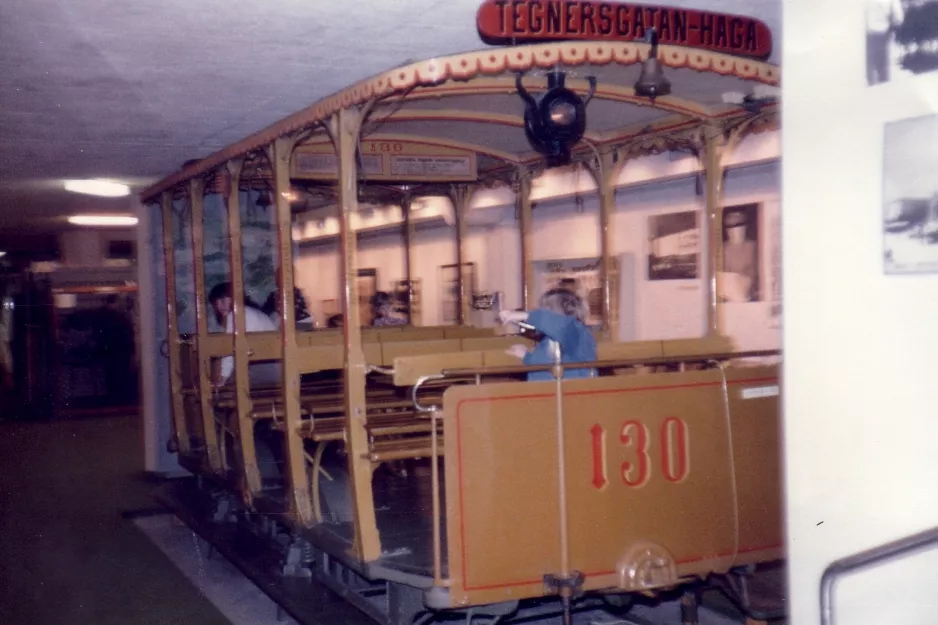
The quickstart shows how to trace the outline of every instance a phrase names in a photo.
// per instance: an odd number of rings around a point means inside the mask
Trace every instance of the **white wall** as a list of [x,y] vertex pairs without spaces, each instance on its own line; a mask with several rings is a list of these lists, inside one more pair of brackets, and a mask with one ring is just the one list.
[[[783,142],[785,147],[783,247],[784,289],[784,426],[791,624],[819,623],[818,585],[823,569],[835,559],[938,525],[938,453],[938,426],[934,358],[938,350],[938,275],[885,275],[882,238],[883,140],[885,122],[934,113],[938,102],[938,74],[924,75],[874,87],[866,87],[864,3],[838,0],[789,0],[785,5]],[[936,623],[938,548],[843,579],[836,592],[836,622],[841,625]]]
[[[614,255],[633,254],[636,261],[632,267],[633,310],[623,311],[619,315],[635,327],[627,333],[641,339],[694,337],[703,334],[705,321],[704,293],[701,280],[647,281],[648,220],[651,215],[689,210],[703,210],[703,198],[696,195],[694,178],[687,176],[700,167],[693,158],[670,161],[665,155],[628,162],[620,175],[612,226]],[[599,203],[593,180],[583,172],[534,183],[532,261],[598,256],[600,252]],[[491,225],[472,227],[467,238],[467,261],[477,263],[478,289],[504,292],[506,307],[521,307],[519,225],[510,193],[477,195],[473,206],[501,206],[501,219],[494,218]],[[763,281],[768,285],[771,274],[771,248],[778,213],[778,134],[768,133],[745,140],[729,159],[729,164],[756,163],[730,170],[725,187],[726,205],[762,202],[760,254]],[[434,325],[441,321],[439,266],[455,262],[455,228],[441,223],[440,227],[419,231],[414,240],[414,276],[422,278],[424,295],[423,324]],[[321,317],[321,300],[338,296],[338,247],[334,242],[301,245],[297,279],[316,315]],[[780,347],[780,330],[769,314],[773,303],[766,301],[721,306],[726,332],[737,339],[741,349],[771,349]],[[391,281],[404,277],[402,235],[394,233],[367,237],[359,244],[358,267],[378,267],[379,288],[389,289]],[[573,189],[578,189],[583,204],[578,208]]]

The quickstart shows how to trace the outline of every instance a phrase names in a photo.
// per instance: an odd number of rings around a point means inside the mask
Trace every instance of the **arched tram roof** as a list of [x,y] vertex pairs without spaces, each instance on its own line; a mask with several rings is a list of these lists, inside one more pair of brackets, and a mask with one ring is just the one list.
[[[653,101],[635,95],[633,88],[651,48],[647,43],[569,42],[492,48],[422,61],[395,68],[353,85],[302,110],[159,181],[140,194],[145,202],[189,179],[211,173],[231,159],[249,156],[281,137],[303,134],[300,145],[329,142],[323,123],[340,110],[377,100],[364,124],[361,140],[407,140],[427,145],[467,149],[477,153],[479,179],[509,174],[519,165],[538,167],[543,158],[531,149],[524,134],[523,103],[516,90],[515,74],[525,72],[524,88],[536,93],[546,88],[546,71],[559,66],[567,75],[566,86],[582,96],[589,90],[588,75],[597,77],[597,89],[587,109],[587,131],[573,155],[592,155],[592,148],[627,147],[632,155],[658,152],[686,144],[687,133],[713,123],[728,126],[754,116],[740,105],[723,102],[725,92],[750,93],[757,84],[776,86],[780,84],[780,67],[769,63],[687,47],[658,45],[658,58],[672,84],[672,94]],[[766,107],[756,123],[751,123],[746,132],[760,132],[778,122],[775,104]],[[251,176],[267,177],[266,167],[255,168]],[[210,187],[221,184],[221,174],[209,181]]]

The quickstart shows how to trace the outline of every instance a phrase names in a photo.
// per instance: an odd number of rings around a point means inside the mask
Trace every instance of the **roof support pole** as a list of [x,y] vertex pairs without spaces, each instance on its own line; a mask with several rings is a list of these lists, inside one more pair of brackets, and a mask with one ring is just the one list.
[[181,454],[188,454],[190,447],[190,440],[186,425],[182,389],[180,362],[180,338],[178,330],[176,304],[177,298],[174,271],[175,267],[173,233],[173,191],[162,191],[161,198],[163,240],[166,274],[167,320],[168,331],[167,336],[169,362],[170,384],[172,395],[172,405],[176,444]]
[[723,335],[725,332],[718,302],[718,294],[722,292],[723,242],[722,234],[725,171],[725,159],[736,147],[742,139],[747,128],[761,116],[749,117],[731,130],[715,125],[703,129],[703,163],[705,171],[706,189],[705,201],[706,213],[706,227],[702,241],[702,254],[707,260],[703,277],[705,285],[707,313],[706,336]]
[[603,154],[596,152],[596,159],[589,163],[588,167],[595,180],[600,193],[600,273],[602,288],[602,320],[601,335],[604,340],[614,342],[619,341],[619,328],[617,312],[612,300],[618,292],[612,281],[614,261],[612,247],[614,214],[615,210],[616,184],[622,169],[626,161],[617,149]]
[[722,159],[725,146],[725,138],[721,129],[711,127],[704,130],[703,164],[705,171],[705,203],[706,213],[702,252],[706,259],[706,265],[703,274],[706,297],[706,336],[716,336],[722,334],[723,329],[719,314],[718,297],[722,284],[720,272],[723,262],[722,228],[723,172]]
[[381,555],[381,547],[375,517],[372,483],[372,467],[368,457],[368,435],[366,429],[366,365],[362,347],[356,262],[356,234],[351,225],[351,215],[358,210],[358,182],[356,156],[359,135],[364,113],[353,107],[339,109],[329,121],[329,129],[335,145],[339,167],[338,176],[340,213],[339,217],[342,260],[342,292],[344,320],[343,328],[346,357],[345,368],[345,397],[347,458],[353,498],[355,503],[354,547],[363,561],[373,561]]
[[206,461],[210,470],[216,472],[221,471],[214,413],[210,391],[212,382],[211,377],[211,360],[207,353],[206,343],[208,338],[207,319],[207,292],[205,286],[204,255],[204,204],[203,195],[206,182],[201,178],[191,178],[188,183],[188,190],[191,212],[191,233],[193,252],[194,282],[197,329],[197,340],[196,345],[197,353],[200,406],[207,454]]
[[282,353],[282,387],[285,425],[284,432],[292,510],[299,523],[306,526],[313,525],[313,520],[305,453],[299,431],[301,426],[299,357],[296,333],[294,299],[292,222],[289,198],[290,182],[290,162],[296,141],[294,137],[278,137],[267,148],[267,156],[273,170],[274,196],[277,218],[280,278],[278,288],[281,317],[280,329]]
[[404,263],[405,273],[405,283],[407,290],[407,316],[409,324],[415,325],[414,320],[413,255],[413,241],[415,233],[415,229],[411,213],[412,199],[409,193],[405,193],[401,201],[401,205],[403,216]]
[[[260,475],[257,465],[254,434],[254,422],[250,417],[253,407],[250,395],[249,368],[249,352],[244,305],[244,295],[240,187],[243,159],[235,159],[227,163],[228,177],[226,196],[229,242],[230,269],[232,290],[233,320],[234,376],[237,422],[237,429],[244,468],[242,495],[245,502],[250,504],[261,488]],[[248,189],[246,201],[250,201],[250,189]]]
[[533,292],[534,270],[533,263],[531,259],[532,239],[532,204],[531,199],[532,173],[524,168],[519,168],[516,187],[516,205],[519,217],[521,244],[522,292],[522,307],[528,310],[536,308],[537,294]]
[[472,294],[470,290],[471,285],[465,285],[463,266],[466,261],[465,241],[466,237],[468,211],[474,190],[473,186],[466,184],[451,185],[450,192],[450,198],[453,204],[456,221],[456,253],[457,275],[457,324],[463,326],[468,323],[469,315],[469,303]]

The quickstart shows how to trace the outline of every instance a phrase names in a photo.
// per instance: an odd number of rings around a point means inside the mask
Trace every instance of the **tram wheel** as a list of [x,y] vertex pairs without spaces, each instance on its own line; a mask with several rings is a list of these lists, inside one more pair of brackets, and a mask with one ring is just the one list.
[[635,600],[634,594],[629,593],[617,593],[613,594],[605,594],[601,595],[603,600],[607,607],[617,614],[623,614],[627,612],[633,607]]

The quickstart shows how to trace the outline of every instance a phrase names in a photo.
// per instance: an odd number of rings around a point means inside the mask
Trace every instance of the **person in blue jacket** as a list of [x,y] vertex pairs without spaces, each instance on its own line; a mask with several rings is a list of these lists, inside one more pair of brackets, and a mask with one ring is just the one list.
[[[586,312],[583,302],[572,290],[561,288],[554,288],[543,294],[536,309],[529,311],[503,311],[498,314],[502,323],[518,323],[532,327],[543,336],[531,352],[522,344],[513,345],[506,352],[521,359],[525,365],[546,365],[554,362],[551,352],[550,340],[559,343],[563,363],[573,363],[592,362],[597,360],[597,348],[594,336],[584,323]],[[596,375],[596,370],[592,368],[565,369],[563,379],[592,377]],[[528,381],[555,380],[551,370],[528,373]]]

